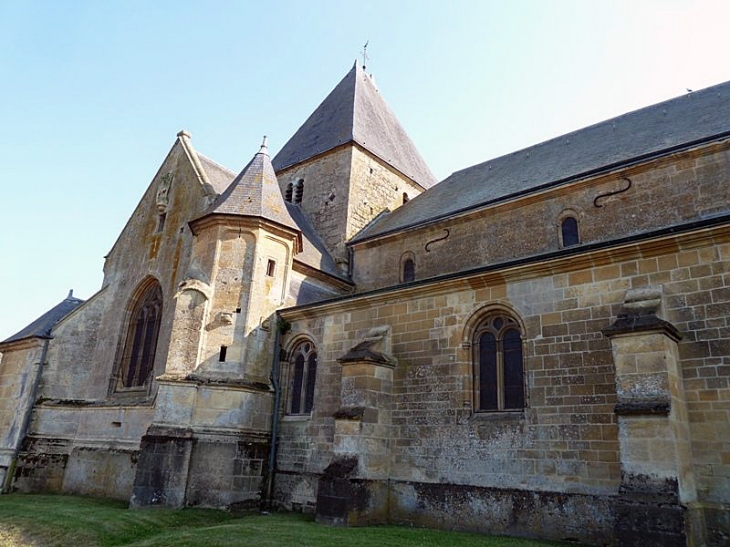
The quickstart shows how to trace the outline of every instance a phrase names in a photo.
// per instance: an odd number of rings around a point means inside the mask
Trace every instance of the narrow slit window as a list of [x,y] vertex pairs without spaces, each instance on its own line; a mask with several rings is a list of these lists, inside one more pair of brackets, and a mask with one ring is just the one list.
[[288,202],[292,202],[293,192],[293,183],[289,182],[287,186],[285,192],[285,200]]
[[272,259],[268,259],[266,270],[266,275],[270,277],[273,277],[275,273],[276,262]]
[[402,197],[402,204],[404,204],[408,202],[409,201],[409,197],[407,193],[405,192],[403,192]]
[[157,228],[156,230],[158,233],[163,231],[165,225],[166,217],[166,213],[159,213],[158,218]]
[[563,247],[567,247],[576,245],[580,243],[580,239],[578,231],[578,223],[575,217],[567,217],[561,221],[561,234]]
[[219,358],[219,362],[223,362],[226,360],[227,350],[227,346],[221,346],[220,349]]
[[402,277],[403,282],[408,283],[406,282],[411,282],[415,280],[415,264],[412,259],[408,258],[403,262]]

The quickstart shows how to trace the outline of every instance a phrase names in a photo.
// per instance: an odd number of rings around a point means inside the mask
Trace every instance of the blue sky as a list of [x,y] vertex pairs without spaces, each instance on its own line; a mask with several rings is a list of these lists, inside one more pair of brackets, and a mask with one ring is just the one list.
[[369,40],[367,70],[373,73],[381,92],[440,181],[454,171],[628,111],[730,79],[729,2],[664,0],[420,1],[160,1],[64,1],[0,0],[0,164],[0,280],[4,289],[0,317],[0,340],[9,336],[61,301],[72,287],[78,297],[89,298],[101,285],[103,260],[181,129],[189,130],[197,150],[238,172],[257,150],[263,134],[269,135],[269,148],[274,154],[348,71],[365,42]]

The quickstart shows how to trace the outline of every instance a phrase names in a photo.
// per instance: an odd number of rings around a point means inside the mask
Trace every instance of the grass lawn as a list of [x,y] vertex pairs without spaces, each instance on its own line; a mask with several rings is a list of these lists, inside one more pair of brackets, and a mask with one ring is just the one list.
[[159,547],[163,546],[186,547],[272,546],[361,547],[372,546],[385,547],[447,546],[452,547],[535,547],[561,544],[545,542],[392,526],[382,526],[363,528],[334,528],[321,525],[306,516],[291,514],[264,514],[235,515],[222,511],[202,509],[170,510],[166,509],[128,510],[125,502],[71,496],[39,495],[2,495],[0,499],[0,545],[4,547],[101,547],[114,546]]

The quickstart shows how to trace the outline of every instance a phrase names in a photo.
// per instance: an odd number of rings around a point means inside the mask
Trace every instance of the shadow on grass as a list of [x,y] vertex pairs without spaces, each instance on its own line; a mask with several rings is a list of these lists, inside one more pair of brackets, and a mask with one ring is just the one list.
[[443,531],[391,526],[379,526],[360,528],[333,528],[318,524],[310,517],[287,513],[235,515],[219,510],[189,508],[181,510],[162,509],[128,510],[126,502],[84,497],[47,495],[21,495],[14,494],[0,497],[0,544],[9,547],[109,547],[118,546],[141,547],[184,547],[283,546],[288,545],[326,547],[434,547],[438,546],[471,547],[533,547],[562,545],[556,543]]

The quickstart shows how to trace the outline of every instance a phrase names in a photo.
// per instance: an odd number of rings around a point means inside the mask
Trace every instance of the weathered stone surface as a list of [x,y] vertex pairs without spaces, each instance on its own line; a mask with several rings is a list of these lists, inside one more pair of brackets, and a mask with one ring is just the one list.
[[[69,491],[132,500],[132,507],[197,505],[249,509],[260,504],[317,514],[321,521],[348,525],[393,522],[578,541],[591,544],[725,545],[730,535],[730,190],[730,140],[712,137],[546,186],[549,181],[520,181],[529,191],[441,218],[431,218],[400,232],[368,238],[378,224],[407,213],[417,202],[383,217],[424,190],[359,145],[349,142],[319,152],[267,179],[285,194],[290,183],[298,189],[286,204],[275,191],[267,194],[277,215],[253,209],[253,187],[236,186],[237,207],[217,207],[235,174],[194,152],[187,133],[181,133],[106,259],[102,289],[55,325],[50,337],[0,343],[0,474],[12,491]],[[561,222],[570,217],[576,220],[578,243],[566,247]],[[152,371],[137,383],[123,374],[141,362]],[[139,307],[152,287],[158,309]],[[505,181],[491,176],[484,182],[497,192]]]

